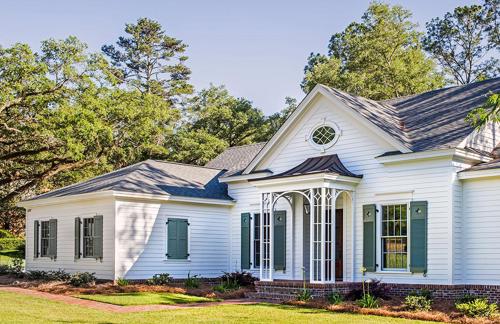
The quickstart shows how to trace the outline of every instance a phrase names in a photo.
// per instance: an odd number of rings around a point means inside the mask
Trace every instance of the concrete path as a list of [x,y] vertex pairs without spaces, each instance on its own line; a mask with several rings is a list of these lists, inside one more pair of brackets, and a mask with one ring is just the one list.
[[62,302],[68,304],[86,307],[106,311],[121,313],[138,312],[148,311],[171,310],[189,308],[194,308],[215,306],[224,305],[245,305],[256,304],[262,302],[261,300],[249,299],[239,299],[227,300],[219,302],[213,302],[195,303],[171,305],[149,305],[123,306],[115,305],[89,300],[82,299],[70,296],[53,294],[45,292],[15,287],[0,287],[0,291],[19,293],[31,296],[45,298],[50,300]]

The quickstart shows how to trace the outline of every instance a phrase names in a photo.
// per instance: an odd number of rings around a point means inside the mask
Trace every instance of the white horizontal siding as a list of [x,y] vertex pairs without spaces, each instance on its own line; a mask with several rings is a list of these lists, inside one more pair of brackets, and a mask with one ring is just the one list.
[[[127,201],[117,201],[116,210],[116,276],[131,279],[147,279],[158,273],[169,273],[175,278],[185,278],[189,274],[210,278],[217,277],[229,269],[229,208],[198,204],[133,202]],[[169,217],[189,219],[189,239],[190,255],[189,260],[166,260],[166,222]]]
[[[423,162],[413,162],[401,164],[385,165],[378,163],[375,157],[394,149],[372,132],[362,126],[327,100],[323,98],[313,102],[306,113],[290,129],[284,138],[276,144],[271,153],[258,165],[258,169],[270,169],[275,173],[281,172],[296,166],[307,158],[324,154],[338,154],[341,160],[350,171],[364,176],[356,190],[355,197],[355,241],[352,242],[349,228],[346,234],[346,243],[347,253],[344,257],[344,262],[350,263],[352,256],[351,248],[354,244],[354,267],[349,266],[348,272],[354,271],[356,282],[365,279],[359,271],[362,264],[362,205],[367,204],[400,201],[397,194],[392,197],[375,195],[381,192],[413,192],[410,199],[429,201],[428,242],[428,276],[407,274],[377,273],[369,276],[380,278],[387,282],[422,283],[450,283],[452,275],[453,253],[452,235],[450,235],[452,214],[452,186],[455,171],[450,159],[439,159]],[[258,205],[258,194],[250,184],[230,185],[230,194],[238,200],[237,212],[232,215],[233,242],[232,257],[237,258],[239,254],[239,221],[236,217],[247,208],[251,200]],[[323,153],[313,148],[307,140],[307,136],[314,127],[325,120],[337,123],[342,132],[338,142]],[[351,223],[348,218],[346,226],[350,227]]]
[[463,282],[469,284],[500,284],[500,178],[468,180],[463,181],[463,231],[462,249],[463,261],[462,267],[463,271]]
[[[99,279],[114,279],[114,202],[111,198],[98,200],[74,202],[40,207],[34,207],[27,212],[26,225],[26,270],[57,270],[62,269],[69,272],[94,272]],[[74,224],[76,216],[82,218],[95,216],[96,215],[103,215],[103,257],[102,261],[91,258],[82,258],[75,261],[74,252]],[[34,220],[45,221],[50,219],[57,219],[57,259],[54,261],[44,257],[34,258]]]

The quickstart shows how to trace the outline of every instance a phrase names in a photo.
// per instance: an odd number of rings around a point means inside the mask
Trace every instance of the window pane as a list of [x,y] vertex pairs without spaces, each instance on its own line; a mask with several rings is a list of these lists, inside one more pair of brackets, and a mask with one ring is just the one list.
[[382,269],[407,269],[407,229],[408,225],[407,214],[407,204],[399,204],[397,205],[392,205],[382,206]]

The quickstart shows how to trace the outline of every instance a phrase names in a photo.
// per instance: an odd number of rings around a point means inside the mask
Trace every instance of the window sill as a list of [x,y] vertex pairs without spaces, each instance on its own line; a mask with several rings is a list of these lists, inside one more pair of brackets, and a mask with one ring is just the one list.
[[191,259],[163,259],[163,262],[176,263],[190,263],[191,261]]
[[383,271],[385,270],[380,270],[372,273],[379,274],[399,274],[408,275],[412,275],[413,273],[409,271],[401,271],[391,270]]

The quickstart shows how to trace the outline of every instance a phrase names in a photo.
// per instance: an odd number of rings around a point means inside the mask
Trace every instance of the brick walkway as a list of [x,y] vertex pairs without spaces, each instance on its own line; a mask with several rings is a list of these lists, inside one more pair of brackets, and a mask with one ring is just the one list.
[[196,303],[172,305],[149,305],[127,306],[121,306],[81,299],[74,297],[54,294],[16,287],[0,287],[0,291],[11,292],[23,294],[36,297],[46,298],[50,300],[61,302],[68,304],[86,307],[100,310],[120,313],[139,312],[147,311],[170,310],[189,308],[206,307],[222,305],[243,305],[256,304],[262,302],[261,300],[249,299],[237,299],[218,302],[212,302]]

